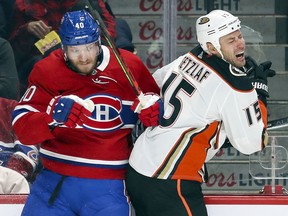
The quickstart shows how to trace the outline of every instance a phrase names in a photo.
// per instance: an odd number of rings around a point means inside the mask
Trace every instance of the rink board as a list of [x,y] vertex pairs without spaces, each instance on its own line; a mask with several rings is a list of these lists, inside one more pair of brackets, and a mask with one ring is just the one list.
[[[275,215],[279,216],[283,216],[287,215],[288,209],[288,195],[257,195],[259,196],[251,195],[206,195],[205,200],[207,207],[209,215],[216,216],[231,216],[231,212],[235,216],[257,216],[255,215],[268,216]],[[1,215],[10,216],[20,216],[23,207],[27,196],[25,195],[0,195],[0,209]]]

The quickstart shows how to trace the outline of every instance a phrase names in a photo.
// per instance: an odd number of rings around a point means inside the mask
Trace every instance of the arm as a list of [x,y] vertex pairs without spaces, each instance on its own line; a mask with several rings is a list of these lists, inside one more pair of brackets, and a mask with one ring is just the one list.
[[25,9],[19,9],[19,8],[15,6],[14,15],[12,20],[13,20],[11,27],[11,32],[9,36],[9,40],[13,49],[15,55],[16,63],[18,64],[19,60],[26,57],[28,52],[29,53],[33,52],[34,44],[37,40],[37,37],[27,31],[28,22],[33,20],[28,20],[23,11],[21,11]]
[[[15,132],[20,142],[29,145],[34,145],[42,142],[46,140],[53,139],[54,137],[49,127],[50,122],[51,123],[49,115],[42,110],[38,110],[34,108],[28,102],[36,103],[38,98],[41,96],[40,89],[36,89],[36,93],[32,97],[32,101],[22,102],[15,108],[12,114],[13,118],[12,124]],[[31,86],[27,91],[32,91],[37,86]]]
[[267,107],[266,109],[267,103],[267,99],[269,96],[268,81],[267,77],[272,77],[276,75],[276,72],[270,68],[272,64],[272,62],[268,61],[264,62],[259,65],[258,66],[254,59],[249,56],[247,57],[246,58],[246,66],[248,69],[247,76],[250,80],[256,91],[259,99],[260,108],[262,113],[263,121],[265,125],[266,128],[267,126]]
[[[15,54],[15,58],[17,62],[17,66],[23,59],[27,58],[27,52],[29,55],[37,53],[40,54],[35,46],[35,42],[42,38],[51,31],[52,27],[45,24],[53,21],[53,25],[57,24],[58,27],[58,22],[52,20],[50,17],[53,16],[57,17],[56,14],[49,12],[44,13],[46,9],[40,4],[36,5],[40,8],[35,8],[35,3],[27,3],[20,1],[16,1],[15,6],[13,19],[13,24],[11,29],[11,33],[9,39],[13,48]],[[37,13],[34,11],[38,11]]]
[[[257,93],[258,99],[258,111],[261,115],[261,118],[264,125],[264,128],[262,134],[262,150],[267,144],[268,135],[267,132],[267,117],[268,119],[267,110],[267,97],[269,97],[268,84],[268,83],[267,77],[272,77],[276,75],[276,72],[269,67],[273,64],[269,61],[264,62],[259,65],[255,62],[255,60],[249,56],[247,56],[246,59],[246,64],[245,66],[247,70],[247,76],[248,82],[251,82],[255,89]],[[231,146],[231,143],[229,139],[226,139],[224,144],[222,147],[226,147]]]
[[48,75],[46,68],[41,65],[36,64],[33,69],[29,77],[29,87],[19,103],[15,108],[12,114],[13,119],[12,123],[16,134],[21,143],[28,144],[37,144],[42,142],[46,140],[53,139],[54,137],[48,125],[51,121],[50,117],[46,112],[47,107],[49,103],[53,97],[60,94],[54,88],[53,81]]
[[[219,107],[221,111],[221,118],[223,122],[223,128],[232,146],[242,153],[245,154],[251,154],[258,151],[262,150],[267,143],[265,143],[264,135],[266,135],[266,129],[263,120],[263,114],[260,108],[259,102],[255,91],[243,93],[231,90],[230,93],[228,90],[226,96],[223,101],[219,101]],[[221,106],[220,102],[223,102]]]
[[91,110],[95,107],[90,104],[86,105],[87,102],[75,95],[61,95],[62,90],[58,88],[57,83],[55,83],[55,73],[52,75],[54,69],[47,70],[47,65],[43,61],[36,64],[33,69],[29,78],[30,86],[22,98],[19,104],[13,111],[13,122],[12,122],[15,132],[21,143],[28,144],[28,145],[40,143],[54,138],[54,127],[59,126],[71,128],[75,128],[83,125],[83,119],[91,115]]

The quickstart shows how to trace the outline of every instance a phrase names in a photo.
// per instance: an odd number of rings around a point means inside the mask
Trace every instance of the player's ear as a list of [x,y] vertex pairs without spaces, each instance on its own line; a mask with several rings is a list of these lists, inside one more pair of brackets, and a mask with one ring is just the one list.
[[212,43],[208,42],[207,43],[207,48],[209,52],[210,53],[214,55],[215,55],[219,52],[217,50]]

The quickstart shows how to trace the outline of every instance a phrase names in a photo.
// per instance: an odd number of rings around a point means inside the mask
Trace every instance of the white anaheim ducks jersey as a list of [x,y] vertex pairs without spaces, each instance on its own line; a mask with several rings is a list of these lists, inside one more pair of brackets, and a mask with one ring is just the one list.
[[136,142],[129,161],[130,165],[139,173],[149,177],[153,177],[161,179],[179,179],[194,180],[202,182],[204,174],[203,166],[205,161],[211,159],[223,144],[226,137],[228,137],[231,143],[236,149],[245,154],[250,154],[258,151],[262,149],[262,137],[264,126],[256,91],[252,87],[251,83],[246,76],[240,76],[232,72],[229,64],[218,58],[213,56],[197,56],[202,50],[196,49],[180,57],[173,62],[158,70],[153,75],[161,89],[161,93],[164,99],[164,115],[160,122],[160,126],[147,128],[141,135]]

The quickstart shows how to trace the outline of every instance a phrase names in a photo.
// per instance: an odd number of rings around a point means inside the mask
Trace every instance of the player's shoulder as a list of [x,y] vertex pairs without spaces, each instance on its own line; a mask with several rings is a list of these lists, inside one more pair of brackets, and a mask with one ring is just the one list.
[[237,91],[249,92],[254,89],[253,88],[253,87],[250,80],[247,77],[245,73],[244,75],[241,71],[237,71],[239,70],[234,68],[230,65],[229,66],[228,72],[224,71],[220,71],[218,72],[220,76],[223,80],[225,82],[232,88]]
[[247,78],[245,73],[239,69],[234,67],[230,64],[218,57],[213,55],[209,55],[203,51],[203,50],[199,44],[188,53],[193,56],[205,65],[208,67],[206,68],[210,70],[224,82],[231,88],[235,90],[242,91],[251,91],[253,88],[252,84],[251,86],[251,81]]
[[35,64],[32,71],[31,72],[31,76],[37,76],[35,77],[41,76],[42,78],[60,75],[63,70],[61,68],[67,67],[66,66],[63,54],[61,50],[59,49],[52,52],[46,57],[42,59],[35,63]]
[[71,76],[71,71],[67,66],[63,56],[61,50],[55,50],[48,56],[42,59],[35,64],[29,76],[29,83],[32,85],[40,86],[45,89],[52,89],[57,90],[62,88],[65,86],[72,85],[71,80],[76,78],[72,77]]
[[205,61],[204,62],[208,67],[221,81],[225,83],[231,88],[237,91],[250,91],[254,88],[244,72],[239,69],[234,67],[230,64],[215,56],[204,56],[201,60]]

